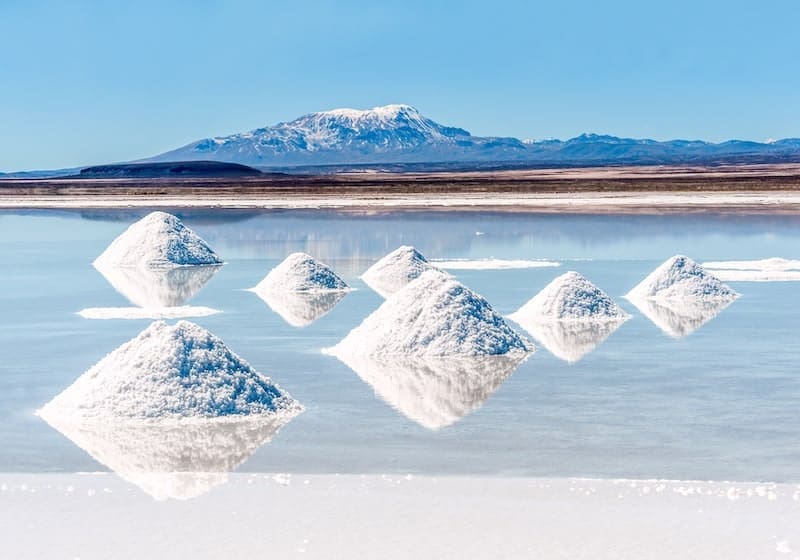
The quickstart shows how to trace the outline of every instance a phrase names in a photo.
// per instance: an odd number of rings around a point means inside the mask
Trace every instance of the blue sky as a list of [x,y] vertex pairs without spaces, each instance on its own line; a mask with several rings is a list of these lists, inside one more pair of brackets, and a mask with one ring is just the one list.
[[159,153],[199,138],[247,130],[293,118],[307,112],[338,107],[364,108],[395,102],[410,103],[436,121],[469,129],[473,134],[568,138],[587,131],[650,138],[756,139],[800,136],[800,44],[797,39],[800,3],[793,1],[644,1],[474,2],[467,1],[337,2],[198,0],[193,2],[0,0],[0,170],[42,169],[127,160]]

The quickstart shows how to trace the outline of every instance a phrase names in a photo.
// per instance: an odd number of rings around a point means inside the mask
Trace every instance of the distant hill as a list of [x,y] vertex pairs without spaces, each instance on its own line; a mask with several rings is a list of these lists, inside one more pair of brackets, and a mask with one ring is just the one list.
[[586,134],[567,140],[522,140],[506,137],[478,137],[461,128],[442,125],[424,116],[413,107],[406,105],[389,105],[368,110],[341,109],[307,114],[292,121],[229,136],[206,138],[169,152],[142,161],[153,162],[204,160],[235,162],[264,169],[277,167],[400,164],[441,164],[464,163],[466,167],[480,167],[487,162],[514,162],[520,166],[601,165],[615,164],[756,163],[800,162],[800,139],[788,139],[767,143],[733,140],[717,144],[698,140],[679,140],[661,141]]
[[78,176],[82,178],[138,178],[223,177],[247,177],[264,175],[261,171],[245,165],[234,163],[214,161],[180,161],[176,162],[160,162],[100,165],[81,169]]

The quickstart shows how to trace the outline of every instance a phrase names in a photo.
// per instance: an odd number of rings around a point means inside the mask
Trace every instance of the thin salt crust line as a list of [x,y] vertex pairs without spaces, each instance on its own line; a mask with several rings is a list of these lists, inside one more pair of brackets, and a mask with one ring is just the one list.
[[515,269],[553,267],[561,266],[561,262],[542,260],[514,260],[492,259],[467,259],[435,260],[428,261],[432,264],[438,267],[446,269],[479,270],[504,269]]
[[203,317],[221,313],[221,311],[213,308],[196,306],[183,306],[179,307],[153,308],[123,307],[108,307],[86,308],[76,313],[86,319],[97,319],[101,320],[118,319],[170,319],[192,317]]

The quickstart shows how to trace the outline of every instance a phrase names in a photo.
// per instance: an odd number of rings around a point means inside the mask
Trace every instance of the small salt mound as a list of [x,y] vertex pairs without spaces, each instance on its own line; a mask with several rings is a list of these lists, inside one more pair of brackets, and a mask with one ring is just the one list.
[[348,285],[329,267],[305,253],[299,252],[290,255],[268,273],[266,277],[252,290],[261,293],[271,292],[275,293],[296,292],[342,291],[349,290]]
[[532,352],[532,345],[513,331],[484,298],[469,289],[452,277],[438,270],[426,272],[390,297],[337,345],[322,351],[343,358],[349,355],[392,356],[465,356],[496,355]]
[[57,416],[44,418],[48,423],[99,462],[127,481],[133,483],[157,500],[194,498],[227,481],[229,472],[243,463],[260,447],[270,441],[291,418],[288,414],[251,417],[233,417],[160,422],[110,422],[103,418],[83,421]]
[[690,258],[679,255],[670,258],[657,268],[625,296],[629,300],[657,299],[662,300],[684,300],[689,299],[714,300],[734,300],[740,295],[729,287]]
[[603,291],[577,272],[570,271],[557,277],[509,318],[523,325],[535,321],[589,320],[598,321],[619,321],[627,319],[629,315],[616,304]]
[[527,358],[528,354],[517,354],[497,356],[450,357],[427,357],[393,356],[388,359],[378,358],[357,354],[351,354],[339,358],[365,382],[369,384],[380,398],[411,420],[430,430],[437,430],[454,423],[481,406]]
[[293,398],[228,349],[223,341],[198,325],[185,321],[170,326],[161,320],[153,323],[135,338],[116,349],[81,376],[69,387],[42,408],[40,414],[45,417],[62,416],[73,418],[104,418],[122,420],[142,420],[188,418],[237,417],[252,415],[285,414],[295,415],[302,407]]
[[94,261],[96,267],[115,266],[168,267],[194,265],[218,265],[224,263],[201,237],[183,224],[176,216],[158,211],[151,213],[132,225],[111,243],[108,248]]
[[399,290],[428,270],[436,270],[418,250],[411,246],[402,246],[382,258],[370,267],[361,277],[363,281],[383,297],[387,297]]

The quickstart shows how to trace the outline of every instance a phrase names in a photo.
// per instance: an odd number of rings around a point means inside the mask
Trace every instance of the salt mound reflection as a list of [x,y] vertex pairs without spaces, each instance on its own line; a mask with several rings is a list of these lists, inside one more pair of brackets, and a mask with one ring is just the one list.
[[343,290],[337,291],[298,292],[285,291],[279,292],[266,290],[253,290],[273,311],[279,315],[290,325],[294,327],[304,327],[310,325],[333,309],[348,292]]
[[59,415],[42,416],[46,422],[94,458],[128,482],[132,483],[157,500],[194,498],[206,493],[216,486],[228,481],[228,472],[239,466],[261,446],[270,441],[295,414],[288,413],[264,417],[244,419],[219,418],[151,423],[98,420],[75,421]]
[[365,382],[370,385],[378,396],[406,417],[430,430],[437,430],[454,423],[481,406],[530,355],[516,353],[508,355],[464,357],[423,357],[395,356],[378,358],[361,355],[336,355],[340,360],[349,367]]
[[735,300],[729,299],[703,299],[667,300],[633,298],[629,299],[637,308],[645,316],[667,335],[677,339],[688,336],[703,325],[714,318]]
[[164,268],[100,266],[96,265],[97,270],[102,274],[115,290],[128,299],[133,305],[143,308],[169,308],[181,306],[199,292],[222,267],[218,265]]
[[556,357],[570,363],[576,363],[602,343],[626,321],[627,317],[620,320],[612,321],[571,320],[555,321],[527,322],[521,324],[540,344]]

